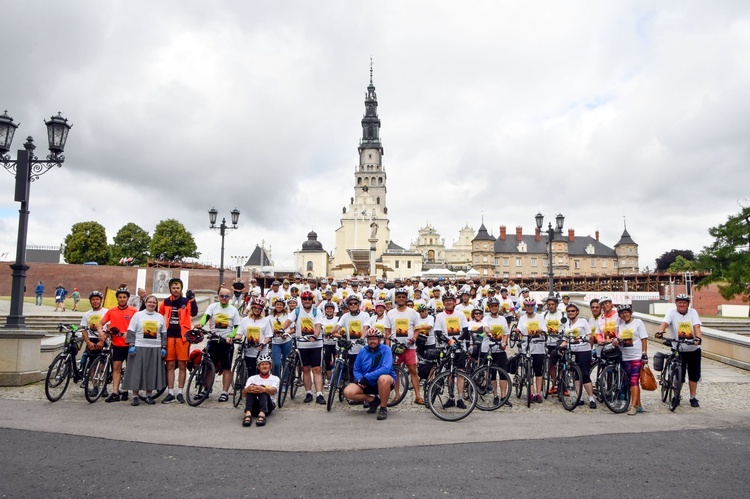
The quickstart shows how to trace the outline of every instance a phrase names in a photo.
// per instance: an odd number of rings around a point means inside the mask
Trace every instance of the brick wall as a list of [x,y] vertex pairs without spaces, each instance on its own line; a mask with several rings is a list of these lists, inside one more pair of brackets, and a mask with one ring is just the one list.
[[[35,288],[38,282],[42,281],[45,286],[45,297],[54,296],[54,290],[60,283],[72,293],[74,287],[78,288],[84,300],[92,290],[114,289],[121,283],[125,283],[131,291],[135,292],[137,273],[138,268],[117,266],[98,266],[58,264],[32,263],[27,273],[26,284],[26,296],[33,297]],[[201,289],[217,290],[218,286],[218,269],[198,269],[190,271],[189,287],[196,290]],[[9,262],[1,262],[0,267],[0,296],[10,296],[12,276]],[[149,267],[147,274],[146,291],[152,290],[154,269]],[[225,281],[230,285],[235,275],[232,271],[225,271]],[[179,277],[180,269],[173,269],[173,276]]]
[[[731,300],[724,299],[719,293],[717,285],[712,284],[700,289],[693,288],[693,306],[700,315],[709,315],[714,316],[718,315],[718,306],[722,304],[748,305],[740,297],[736,297]],[[675,294],[685,293],[687,288],[683,285],[675,285]]]

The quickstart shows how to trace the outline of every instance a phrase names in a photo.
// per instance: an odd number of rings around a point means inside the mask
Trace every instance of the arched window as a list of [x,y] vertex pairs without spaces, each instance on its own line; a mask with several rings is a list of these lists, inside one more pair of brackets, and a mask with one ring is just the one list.
[[376,200],[376,201],[379,206],[380,202],[380,197],[377,197]]
[[435,253],[434,250],[429,250],[427,255],[428,261],[434,261],[435,257]]
[[357,179],[357,184],[360,185],[362,184],[362,179],[363,178],[359,177]]
[[383,179],[384,178],[380,177],[378,179],[378,185],[383,185]]
[[313,271],[313,263],[312,261],[308,261],[306,267],[308,272],[309,271]]

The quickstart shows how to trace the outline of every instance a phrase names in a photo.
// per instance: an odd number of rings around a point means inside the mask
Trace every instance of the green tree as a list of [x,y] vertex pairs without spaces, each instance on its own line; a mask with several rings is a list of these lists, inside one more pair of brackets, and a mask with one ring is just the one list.
[[114,244],[111,245],[111,255],[110,264],[117,264],[121,258],[133,258],[132,264],[137,265],[142,265],[146,264],[149,254],[149,247],[151,243],[151,238],[146,230],[136,224],[131,222],[123,226],[114,237]]
[[67,235],[64,241],[64,257],[67,263],[74,264],[81,264],[85,262],[96,262],[99,264],[107,264],[109,257],[109,248],[107,244],[107,240],[105,228],[97,222],[93,221],[75,223],[71,229],[71,233]]
[[677,255],[675,261],[671,264],[667,270],[667,272],[677,274],[696,270],[697,266],[696,262],[686,259],[680,255]]
[[157,225],[153,234],[150,246],[150,252],[153,258],[171,261],[180,261],[185,258],[197,258],[201,255],[197,250],[197,246],[192,235],[181,223],[174,219],[161,220]]
[[656,272],[666,272],[674,262],[678,256],[682,256],[686,260],[693,261],[696,259],[692,250],[683,250],[673,249],[667,252],[666,252],[656,259]]
[[740,296],[745,301],[750,301],[750,207],[744,207],[737,215],[729,216],[726,223],[710,228],[708,233],[716,239],[713,244],[704,248],[698,259],[699,268],[712,272],[709,276],[699,282],[698,289],[710,283],[717,283],[720,294],[726,299],[731,299],[736,296]]

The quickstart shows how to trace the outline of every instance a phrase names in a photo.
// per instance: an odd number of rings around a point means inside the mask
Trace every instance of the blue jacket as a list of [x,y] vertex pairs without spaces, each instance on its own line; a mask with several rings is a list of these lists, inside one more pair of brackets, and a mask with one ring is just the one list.
[[[359,381],[364,376],[367,380],[369,385],[376,385],[378,378],[382,375],[386,374],[396,378],[396,373],[393,364],[393,355],[391,349],[387,345],[381,344],[378,349],[373,352],[367,347],[361,350],[357,355],[353,369],[355,382]],[[373,359],[379,352],[381,353],[380,363],[372,368]]]

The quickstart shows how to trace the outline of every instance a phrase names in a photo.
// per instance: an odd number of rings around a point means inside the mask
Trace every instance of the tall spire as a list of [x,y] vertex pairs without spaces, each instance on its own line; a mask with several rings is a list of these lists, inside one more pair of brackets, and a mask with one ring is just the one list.
[[373,83],[373,60],[371,56],[370,58],[370,85],[374,84]]
[[370,64],[370,80],[365,97],[365,114],[361,122],[363,131],[359,149],[371,148],[380,149],[382,154],[382,146],[380,140],[380,136],[379,132],[381,123],[378,117],[377,110],[378,103],[373,80],[373,65],[371,57]]

